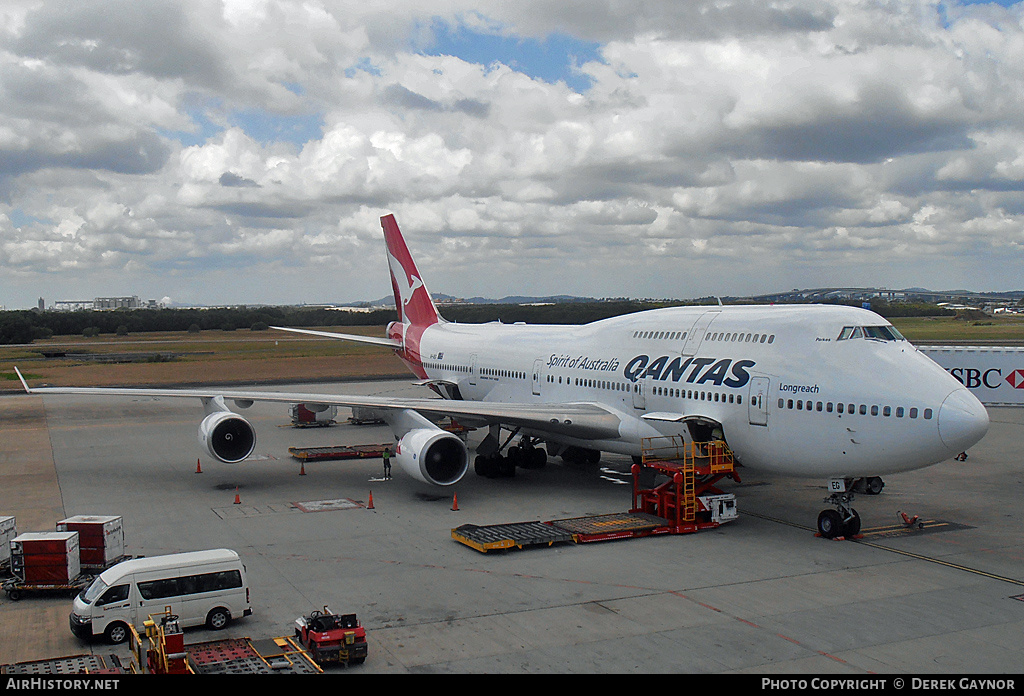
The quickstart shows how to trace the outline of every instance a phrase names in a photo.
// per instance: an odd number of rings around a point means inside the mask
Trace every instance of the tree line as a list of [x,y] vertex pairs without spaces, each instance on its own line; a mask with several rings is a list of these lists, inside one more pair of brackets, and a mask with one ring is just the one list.
[[[351,312],[291,306],[261,306],[207,309],[141,309],[101,311],[82,310],[69,312],[26,310],[0,312],[0,344],[22,344],[55,336],[114,334],[124,335],[143,332],[261,329],[274,325],[299,327],[352,326],[381,326],[397,319],[394,308],[362,312]],[[692,302],[656,302],[632,300],[565,302],[539,305],[489,304],[446,305],[440,309],[446,320],[464,323],[482,323],[491,321],[554,324],[580,324],[654,308],[692,304],[717,305],[717,299]],[[883,316],[952,316],[955,312],[926,303],[890,303],[879,299],[871,303],[872,309]],[[859,306],[859,301],[847,304]]]

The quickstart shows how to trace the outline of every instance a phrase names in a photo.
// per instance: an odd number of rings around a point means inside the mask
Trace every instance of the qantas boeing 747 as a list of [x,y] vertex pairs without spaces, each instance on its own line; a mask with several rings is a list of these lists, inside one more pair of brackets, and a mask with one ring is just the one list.
[[[827,481],[834,509],[822,510],[817,529],[825,537],[857,534],[861,520],[850,504],[854,481],[878,489],[881,475],[925,467],[952,458],[981,440],[990,425],[985,407],[966,388],[907,341],[890,323],[871,311],[850,307],[815,305],[678,307],[639,312],[578,326],[487,323],[478,325],[449,323],[440,316],[392,214],[381,218],[398,316],[382,338],[278,327],[282,330],[374,344],[393,349],[421,382],[443,398],[395,398],[250,391],[44,387],[24,389],[33,394],[87,394],[201,398],[206,414],[199,427],[199,441],[215,458],[228,463],[244,461],[255,449],[255,431],[248,421],[227,407],[227,400],[244,409],[256,401],[334,405],[373,410],[390,425],[396,439],[395,461],[409,476],[436,486],[453,486],[469,471],[470,457],[465,441],[434,424],[437,417],[450,416],[465,425],[490,429],[475,451],[478,473],[499,472],[510,460],[544,462],[549,455],[597,461],[603,451],[640,457],[643,439],[674,435],[688,442],[723,440],[740,466]],[[520,435],[514,447],[500,437],[503,428]]]

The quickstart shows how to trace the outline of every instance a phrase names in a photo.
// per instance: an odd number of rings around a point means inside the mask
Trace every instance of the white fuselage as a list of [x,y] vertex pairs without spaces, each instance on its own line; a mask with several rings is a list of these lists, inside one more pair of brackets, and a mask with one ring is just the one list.
[[874,312],[845,306],[787,306],[671,307],[617,317],[581,326],[506,324],[463,325],[445,322],[426,327],[418,346],[425,376],[455,384],[464,400],[506,403],[597,403],[614,411],[621,419],[619,438],[596,441],[537,434],[550,442],[633,455],[640,455],[642,438],[668,435],[693,436],[687,422],[700,423],[709,431],[717,427],[742,466],[812,477],[854,478],[915,469],[948,459],[981,440],[989,425],[983,405],[944,370],[893,331],[878,337],[877,327],[891,326]]

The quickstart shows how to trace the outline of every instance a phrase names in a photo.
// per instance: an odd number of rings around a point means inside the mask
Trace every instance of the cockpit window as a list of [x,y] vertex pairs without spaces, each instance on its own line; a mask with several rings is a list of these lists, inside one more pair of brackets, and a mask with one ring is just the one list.
[[864,338],[876,340],[889,341],[905,340],[901,333],[891,325],[884,325],[880,326],[870,326],[862,327],[848,326],[843,328],[840,333],[837,340],[842,340]]
[[865,337],[867,338],[886,341],[893,341],[903,339],[902,335],[892,326],[880,326],[864,327]]

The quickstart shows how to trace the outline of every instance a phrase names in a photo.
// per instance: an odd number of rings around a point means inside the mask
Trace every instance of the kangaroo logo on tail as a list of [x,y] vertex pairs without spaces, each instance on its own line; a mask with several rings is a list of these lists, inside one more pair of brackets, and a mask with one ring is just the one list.
[[400,321],[404,324],[422,328],[443,321],[439,314],[427,289],[422,280],[393,215],[388,215],[381,218],[381,222],[384,233],[396,307]]

